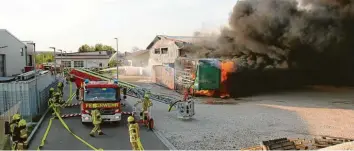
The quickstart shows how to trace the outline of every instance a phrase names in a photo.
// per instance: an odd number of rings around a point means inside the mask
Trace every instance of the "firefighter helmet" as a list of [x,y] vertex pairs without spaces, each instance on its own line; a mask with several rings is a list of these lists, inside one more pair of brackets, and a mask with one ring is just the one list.
[[14,120],[19,120],[21,117],[21,115],[19,114],[14,114],[12,118]]
[[50,88],[50,91],[54,91],[54,88]]
[[129,122],[133,122],[134,121],[134,117],[133,116],[129,116],[127,121]]
[[25,120],[23,119],[22,118],[19,122],[18,126],[21,127],[22,126],[26,126],[27,124]]

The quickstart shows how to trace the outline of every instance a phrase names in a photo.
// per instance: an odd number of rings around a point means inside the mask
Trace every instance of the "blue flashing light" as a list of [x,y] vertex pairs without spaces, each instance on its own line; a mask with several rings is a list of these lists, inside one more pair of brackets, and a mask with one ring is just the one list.
[[114,81],[114,84],[118,84],[118,80],[116,78]]
[[85,84],[89,83],[89,80],[87,79],[85,79],[84,83],[85,81]]

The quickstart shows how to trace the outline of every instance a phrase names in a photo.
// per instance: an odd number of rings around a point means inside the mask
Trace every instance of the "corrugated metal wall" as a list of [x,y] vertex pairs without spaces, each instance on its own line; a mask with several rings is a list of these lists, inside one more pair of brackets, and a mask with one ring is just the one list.
[[153,68],[152,81],[156,83],[157,84],[161,85],[170,89],[175,89],[175,83],[174,78],[175,80],[175,75],[174,68],[173,68],[166,66],[161,65],[160,65],[153,66]]
[[35,83],[35,78],[27,81],[23,81],[6,83],[0,83],[0,106],[4,106],[0,108],[0,116],[9,111],[16,113],[18,112],[29,121],[31,121],[33,117],[37,116],[39,114],[44,110],[45,110],[45,106],[43,106],[44,102],[47,102],[48,96],[46,91],[48,91],[50,85],[57,83],[57,82],[51,74],[39,75],[37,81],[38,95],[38,99],[36,98]]

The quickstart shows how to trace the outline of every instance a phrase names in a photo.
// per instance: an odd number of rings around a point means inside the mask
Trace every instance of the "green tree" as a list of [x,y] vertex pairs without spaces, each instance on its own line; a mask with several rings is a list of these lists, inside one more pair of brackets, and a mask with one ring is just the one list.
[[49,52],[42,52],[44,53],[40,53],[36,54],[35,60],[36,58],[36,64],[40,64],[49,62],[53,62],[51,61],[54,60],[53,53]]
[[86,44],[81,46],[78,51],[80,52],[84,52],[97,51],[115,51],[113,47],[108,45],[104,45],[100,43],[97,44],[93,46],[90,46]]
[[82,45],[78,50],[80,52],[87,52],[94,51],[94,49],[90,46],[86,44]]

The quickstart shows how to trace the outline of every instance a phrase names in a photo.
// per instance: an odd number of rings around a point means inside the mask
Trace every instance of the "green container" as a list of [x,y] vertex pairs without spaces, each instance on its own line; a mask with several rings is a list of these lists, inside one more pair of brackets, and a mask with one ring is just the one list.
[[216,59],[202,59],[198,60],[196,77],[194,85],[194,89],[197,90],[217,90],[220,88],[221,74],[220,65],[220,61]]

